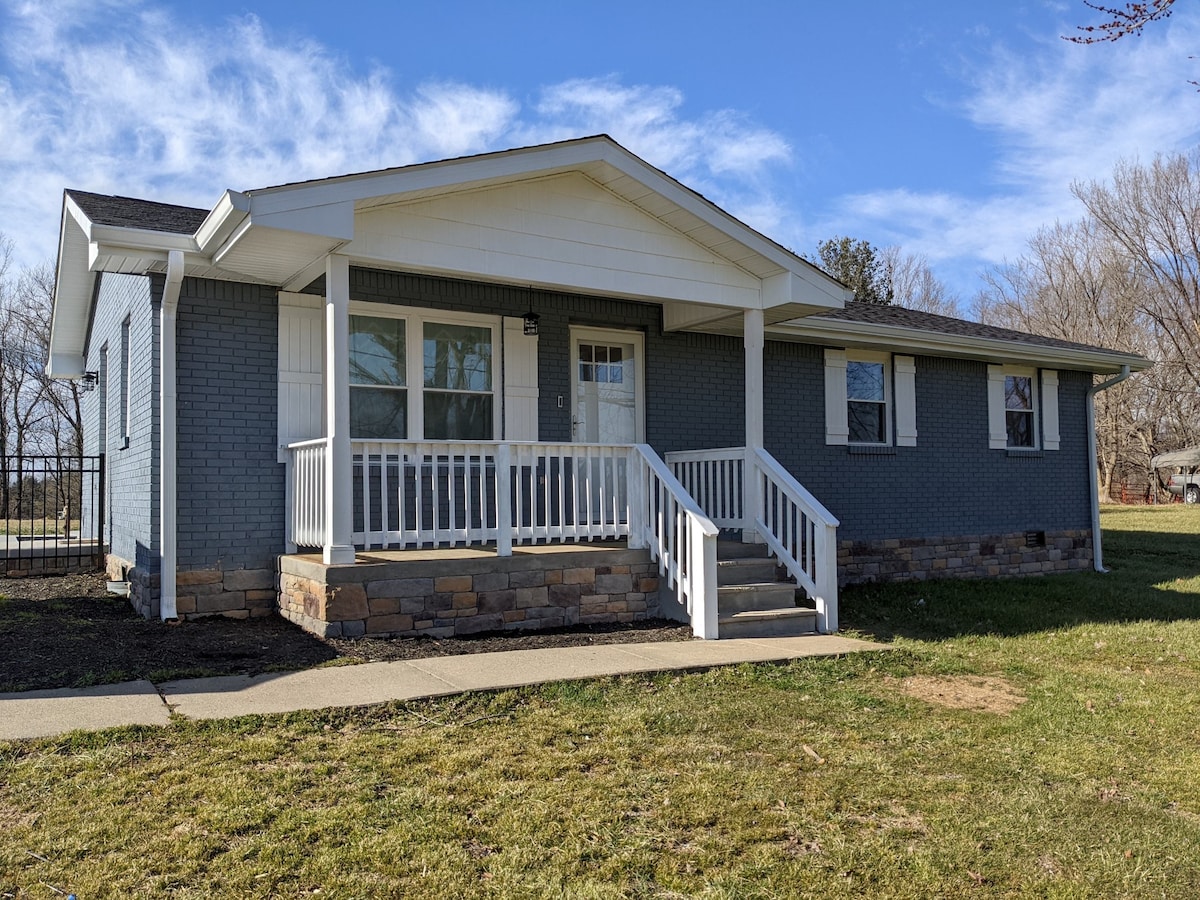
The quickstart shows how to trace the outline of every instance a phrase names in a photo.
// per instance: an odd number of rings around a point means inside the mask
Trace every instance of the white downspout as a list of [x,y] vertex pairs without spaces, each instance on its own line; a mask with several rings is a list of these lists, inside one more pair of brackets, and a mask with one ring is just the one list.
[[160,311],[160,532],[160,618],[164,621],[176,619],[177,523],[177,371],[176,363],[177,311],[184,270],[184,256],[182,251],[169,251],[166,278]]
[[1122,366],[1120,374],[1108,380],[1092,386],[1088,390],[1086,396],[1086,411],[1088,427],[1088,449],[1090,478],[1092,487],[1090,492],[1093,545],[1093,565],[1096,572],[1103,573],[1109,572],[1103,565],[1101,541],[1099,488],[1097,476],[1097,454],[1094,403],[1095,395],[1116,385],[1130,377],[1130,367]]

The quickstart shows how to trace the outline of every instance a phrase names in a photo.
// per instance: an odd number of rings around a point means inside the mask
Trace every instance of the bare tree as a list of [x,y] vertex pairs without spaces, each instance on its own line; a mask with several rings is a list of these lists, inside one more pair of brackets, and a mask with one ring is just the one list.
[[1084,5],[1109,17],[1108,20],[1097,25],[1075,26],[1081,35],[1063,36],[1064,40],[1074,43],[1089,44],[1116,41],[1123,37],[1140,35],[1145,25],[1171,17],[1174,0],[1148,0],[1148,2],[1128,2],[1122,7],[1112,7],[1094,3],[1084,0]]
[[904,253],[899,246],[890,246],[881,251],[882,267],[896,305],[931,313],[948,316],[957,316],[959,312],[957,298],[951,295],[945,284],[934,275],[924,255]]

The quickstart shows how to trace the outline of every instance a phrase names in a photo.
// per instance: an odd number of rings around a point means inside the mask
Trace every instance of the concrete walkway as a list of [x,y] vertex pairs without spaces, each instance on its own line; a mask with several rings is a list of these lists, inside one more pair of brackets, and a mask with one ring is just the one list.
[[370,663],[255,676],[231,676],[181,680],[155,685],[145,680],[97,687],[0,694],[0,741],[54,736],[78,729],[90,730],[129,725],[168,725],[172,714],[192,719],[213,719],[371,704],[623,674],[701,669],[750,662],[774,662],[806,657],[839,656],[855,652],[890,649],[885,645],[836,636],[814,636],[606,645],[445,656],[409,661]]

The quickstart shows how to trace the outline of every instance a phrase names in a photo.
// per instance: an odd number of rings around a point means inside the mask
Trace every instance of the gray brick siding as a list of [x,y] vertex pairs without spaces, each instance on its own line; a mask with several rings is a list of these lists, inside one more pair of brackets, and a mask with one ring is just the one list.
[[[99,276],[92,325],[85,357],[85,370],[100,372],[103,381],[97,390],[83,394],[81,408],[84,424],[86,454],[106,454],[106,534],[111,554],[128,563],[158,571],[158,482],[159,430],[157,424],[158,371],[158,310],[163,282],[160,277],[103,273]],[[130,368],[131,374],[128,417],[129,441],[125,447],[121,431],[121,323],[129,317]],[[102,355],[108,360],[102,368]]]
[[273,568],[275,558],[284,551],[284,466],[277,462],[278,305],[275,289],[254,285],[188,278],[182,284],[178,315],[177,363],[178,477],[178,569],[223,570]]
[[767,344],[765,438],[766,447],[840,520],[839,539],[861,541],[880,539],[1005,534],[1035,530],[1053,532],[1090,527],[1085,396],[1092,377],[1085,373],[1060,371],[1060,450],[1031,453],[989,449],[986,363],[924,356],[916,358],[917,447],[897,447],[883,454],[857,452],[852,448],[824,444],[823,352],[820,347],[772,342]]

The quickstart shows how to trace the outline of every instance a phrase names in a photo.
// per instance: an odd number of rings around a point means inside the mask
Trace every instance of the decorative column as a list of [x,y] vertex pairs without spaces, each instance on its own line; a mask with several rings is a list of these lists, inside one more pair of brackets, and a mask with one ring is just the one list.
[[327,258],[326,268],[325,337],[326,440],[324,487],[325,531],[322,560],[327,564],[352,564],[355,560],[355,550],[352,541],[352,454],[350,437],[349,392],[349,259],[332,253]]
[[745,309],[744,314],[745,383],[745,436],[746,454],[744,484],[744,510],[743,541],[748,543],[757,541],[757,534],[753,525],[761,506],[760,490],[761,480],[757,467],[755,451],[763,448],[764,418],[763,408],[764,376],[763,358],[765,341],[764,314],[761,309]]

